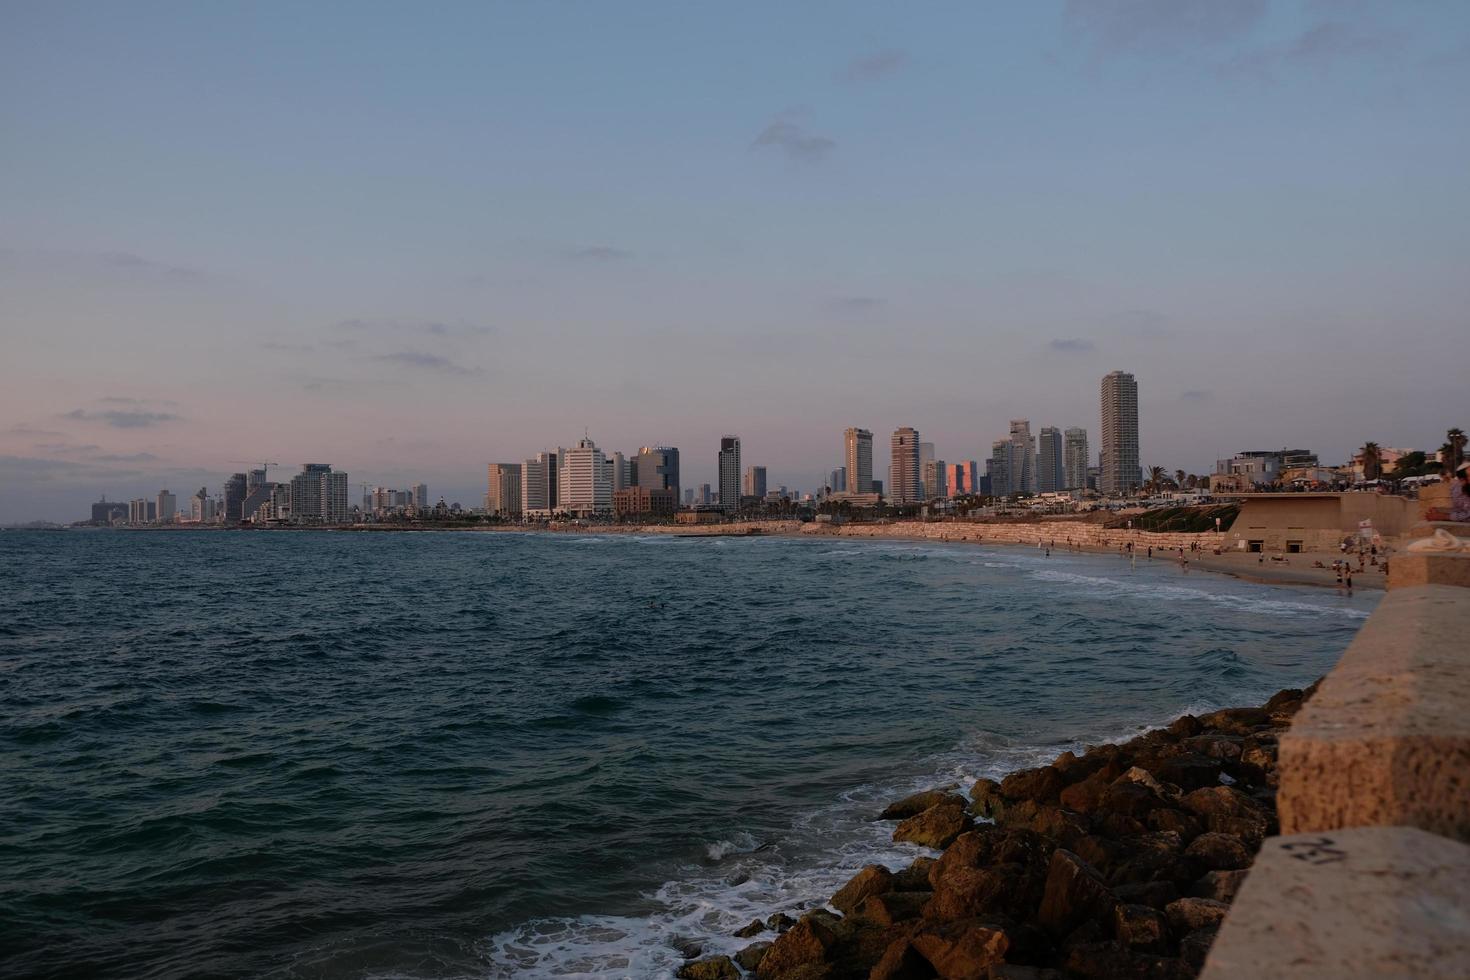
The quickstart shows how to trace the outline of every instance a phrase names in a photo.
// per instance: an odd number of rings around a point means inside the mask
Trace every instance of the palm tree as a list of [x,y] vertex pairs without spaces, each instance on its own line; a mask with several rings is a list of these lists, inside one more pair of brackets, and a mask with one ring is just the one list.
[[1457,427],[1447,430],[1447,445],[1451,448],[1451,453],[1448,459],[1448,468],[1452,471],[1458,468],[1464,460],[1464,452],[1467,442],[1467,436],[1463,430]]
[[1365,443],[1360,452],[1364,477],[1365,480],[1377,480],[1381,475],[1381,450],[1377,443],[1372,441]]
[[1184,489],[1184,485],[1187,473],[1183,470],[1179,469],[1174,472],[1176,488],[1181,490]]
[[1166,472],[1162,466],[1152,466],[1149,470],[1148,486],[1151,493],[1157,493],[1166,477]]

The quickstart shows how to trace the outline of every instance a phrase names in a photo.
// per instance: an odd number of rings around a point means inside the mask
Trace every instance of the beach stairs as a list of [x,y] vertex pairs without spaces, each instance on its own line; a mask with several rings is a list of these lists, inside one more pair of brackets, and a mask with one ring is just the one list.
[[1470,553],[1402,554],[1393,557],[1387,595],[1280,741],[1278,809],[1282,835],[1266,839],[1223,925],[1201,975],[1206,980],[1254,980],[1263,976],[1293,978],[1470,978],[1470,643]]

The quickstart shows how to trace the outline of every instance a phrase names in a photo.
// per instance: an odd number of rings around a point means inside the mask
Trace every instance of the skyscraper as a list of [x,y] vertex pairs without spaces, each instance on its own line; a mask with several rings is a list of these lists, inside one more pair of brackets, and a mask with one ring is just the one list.
[[522,502],[521,510],[525,517],[545,518],[551,516],[557,508],[559,475],[558,468],[560,450],[539,453],[534,457],[526,459],[522,464],[521,488]]
[[938,496],[942,496],[942,492],[937,492],[931,481],[932,477],[929,471],[929,464],[935,460],[935,448],[933,442],[920,441],[920,498],[924,500],[932,499]]
[[177,503],[175,495],[166,490],[159,490],[156,501],[156,514],[159,521],[165,523],[173,523],[176,515]]
[[1053,492],[1063,489],[1065,481],[1063,462],[1063,449],[1061,432],[1055,427],[1047,427],[1041,428],[1038,441],[1037,464],[1037,492]]
[[1003,497],[1015,492],[1011,482],[1011,440],[998,440],[992,443],[992,454],[989,460],[987,469],[991,484],[991,492],[994,496]]
[[420,483],[412,486],[412,506],[418,511],[422,512],[428,509],[428,490],[426,484]]
[[326,472],[321,478],[321,519],[323,524],[342,524],[348,522],[348,474],[341,472]]
[[[330,464],[308,463],[302,465],[301,472],[293,476],[289,484],[291,493],[290,512],[293,522],[311,524],[324,523],[326,514],[323,497],[324,477],[332,472]],[[342,511],[345,516],[345,486]]]
[[1087,484],[1087,472],[1089,464],[1089,457],[1087,433],[1084,428],[1072,427],[1065,430],[1064,449],[1064,489],[1085,489]]
[[665,446],[650,447],[646,446],[641,448],[630,469],[633,483],[640,488],[673,490],[677,500],[680,489],[680,454],[677,448]]
[[872,433],[868,430],[860,428],[849,428],[845,430],[844,439],[845,491],[853,493],[873,493],[872,444]]
[[1028,493],[1035,493],[1037,489],[1035,441],[1031,434],[1029,419],[1012,419],[1010,425],[1010,463],[1009,468],[1011,492]]
[[521,487],[522,464],[488,464],[487,494],[485,500],[485,509],[489,515],[505,518],[520,517],[522,510],[522,500]]
[[920,441],[919,434],[913,427],[902,427],[895,430],[891,438],[890,500],[895,505],[921,503]]
[[744,491],[745,496],[761,499],[767,495],[767,471],[765,466],[751,466],[746,469]]
[[1105,376],[1101,383],[1101,437],[1099,490],[1105,494],[1127,493],[1136,489],[1142,482],[1140,465],[1138,401],[1137,383],[1133,375],[1122,371],[1114,371]]
[[[923,479],[923,500],[947,499],[951,494],[949,488],[948,467],[944,460],[931,458],[922,463]],[[926,442],[924,445],[933,445]]]
[[580,517],[610,512],[612,508],[611,474],[602,451],[588,438],[584,437],[576,446],[563,452],[559,472],[558,509]]
[[719,505],[726,513],[732,513],[738,510],[739,506],[741,479],[740,440],[734,434],[721,437],[718,465]]
[[223,488],[224,508],[224,521],[229,522],[238,522],[242,520],[242,506],[247,493],[248,481],[245,473],[235,473],[226,480]]

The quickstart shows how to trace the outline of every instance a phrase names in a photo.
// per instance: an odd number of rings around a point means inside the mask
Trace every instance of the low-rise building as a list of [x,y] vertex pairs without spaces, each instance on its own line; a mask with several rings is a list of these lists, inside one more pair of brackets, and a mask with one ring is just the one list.
[[677,506],[675,491],[671,489],[659,489],[648,487],[636,486],[614,491],[612,502],[614,517],[618,519],[635,516],[666,516],[674,514]]

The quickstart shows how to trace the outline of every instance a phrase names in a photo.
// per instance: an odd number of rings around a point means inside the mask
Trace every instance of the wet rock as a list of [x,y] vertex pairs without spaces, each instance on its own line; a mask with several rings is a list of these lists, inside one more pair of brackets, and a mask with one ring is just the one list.
[[859,906],[856,914],[882,926],[888,926],[895,923],[919,918],[926,904],[934,897],[931,891],[892,891],[870,896]]
[[1110,782],[1105,773],[1095,772],[1085,778],[1065,787],[1059,793],[1059,802],[1062,807],[1083,814],[1091,813],[1098,809],[1109,786]]
[[1003,962],[1010,942],[1001,924],[993,920],[970,919],[921,927],[910,939],[912,946],[946,980],[985,980],[990,968]]
[[1188,739],[1184,743],[1189,752],[1220,760],[1226,762],[1238,760],[1241,755],[1243,738],[1224,734],[1205,734]]
[[866,866],[835,894],[831,897],[830,904],[845,914],[852,912],[869,896],[891,890],[893,877],[887,868],[874,864]]
[[1278,754],[1278,739],[1275,734],[1265,733],[1257,733],[1246,737],[1243,741],[1240,761],[1244,764],[1253,766],[1265,772],[1275,768]]
[[686,964],[677,971],[676,976],[680,980],[739,980],[740,972],[728,956],[718,955]]
[[1026,800],[1007,807],[996,822],[1009,829],[1029,830],[1053,839],[1063,846],[1068,846],[1089,833],[1090,829],[1087,819],[1079,814],[1054,806]]
[[912,945],[907,937],[901,937],[891,943],[869,973],[869,980],[929,980],[938,976],[934,968]]
[[958,920],[993,914],[1019,918],[1026,916],[1041,898],[1042,876],[1017,864],[1001,864],[981,868],[959,867],[939,880],[929,902],[924,908],[925,918],[937,920]]
[[945,848],[963,833],[972,828],[973,822],[961,806],[950,804],[942,804],[931,808],[900,823],[893,833],[893,841],[898,842],[908,842],[938,849]]
[[1125,775],[1118,778],[1105,791],[1101,800],[1100,810],[1105,813],[1124,815],[1142,821],[1152,810],[1164,808],[1168,805],[1150,786],[1134,779],[1130,779]]
[[936,859],[925,856],[917,857],[908,867],[893,873],[893,891],[923,891],[930,890],[929,876],[930,870],[936,863]]
[[765,953],[756,971],[759,978],[779,978],[798,969],[815,967],[826,964],[829,952],[836,942],[836,935],[820,916],[810,915],[804,917],[779,937]]
[[1203,834],[1193,840],[1185,851],[1186,856],[1194,861],[1201,868],[1216,871],[1225,871],[1243,869],[1250,865],[1253,855],[1237,837],[1212,831]]
[[1305,698],[1303,691],[1295,689],[1285,689],[1272,696],[1267,702],[1263,709],[1274,721],[1284,720],[1289,721],[1296,713],[1304,702]]
[[1148,881],[1117,885],[1112,887],[1119,901],[1134,904],[1140,904],[1161,910],[1180,897],[1179,889],[1173,881]]
[[670,944],[685,960],[694,960],[703,954],[703,947],[696,939],[676,936],[671,939]]
[[1223,766],[1221,760],[1195,753],[1186,753],[1169,758],[1155,769],[1156,779],[1176,785],[1185,791],[1218,785]]
[[1196,972],[1201,971],[1218,932],[1217,926],[1191,931],[1180,940],[1179,947],[1180,958]]
[[748,938],[756,935],[766,930],[766,925],[759,919],[754,919],[751,923],[733,932],[733,935],[738,938]]
[[1183,802],[1184,808],[1200,817],[1210,831],[1236,835],[1254,849],[1272,831],[1274,822],[1270,814],[1258,803],[1234,787],[1216,786],[1196,790],[1186,795]]
[[979,778],[975,782],[970,791],[970,795],[972,802],[971,810],[978,816],[994,819],[997,814],[1004,809],[1004,799],[1000,791],[1000,784],[993,779]]
[[1265,709],[1253,707],[1223,709],[1200,717],[1199,722],[1207,729],[1217,729],[1228,734],[1249,735],[1258,728],[1269,726],[1271,722],[1269,712]]
[[1229,908],[1226,903],[1209,899],[1186,897],[1169,904],[1164,911],[1170,925],[1175,932],[1182,935],[1198,929],[1217,927],[1224,918]]
[[916,793],[895,802],[886,807],[879,816],[880,820],[900,820],[915,816],[934,806],[944,804],[956,804],[963,807],[967,804],[965,798],[944,789],[935,789]]
[[1065,936],[1085,920],[1108,921],[1117,900],[1097,871],[1076,854],[1059,848],[1052,855],[1037,918],[1040,924],[1055,936]]
[[1189,887],[1189,896],[1210,899],[1227,903],[1232,903],[1248,872],[1243,870],[1219,870],[1207,872]]
[[1191,737],[1200,733],[1202,727],[1198,719],[1192,715],[1183,715],[1173,721],[1166,729],[1176,737],[1181,739]]
[[1129,949],[1162,951],[1168,943],[1168,929],[1165,917],[1161,912],[1151,906],[1138,904],[1121,904],[1116,907],[1114,915],[1114,938]]
[[783,933],[796,924],[796,919],[782,911],[771,915],[766,920],[766,927],[771,930],[778,933]]
[[1038,803],[1055,803],[1059,792],[1065,783],[1060,772],[1051,766],[1019,771],[1006,776],[1000,783],[1000,793],[1009,799],[1034,801]]
[[774,944],[769,941],[761,941],[749,945],[743,948],[735,954],[734,960],[739,966],[748,971],[755,971],[768,951]]

